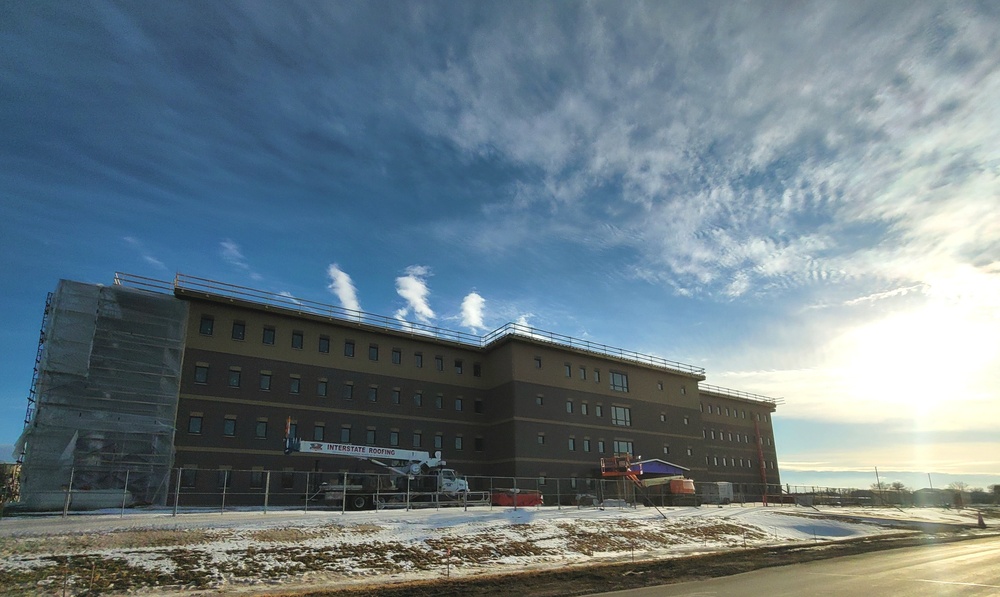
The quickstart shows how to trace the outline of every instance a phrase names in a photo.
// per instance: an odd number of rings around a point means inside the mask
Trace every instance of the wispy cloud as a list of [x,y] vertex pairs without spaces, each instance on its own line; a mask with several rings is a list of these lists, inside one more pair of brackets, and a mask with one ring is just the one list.
[[430,269],[425,266],[415,265],[407,267],[404,275],[396,278],[396,286],[397,294],[406,300],[407,305],[397,310],[395,314],[397,319],[404,320],[412,313],[420,323],[430,324],[435,317],[435,313],[431,309],[427,300],[430,292],[425,278],[430,275]]
[[483,316],[486,300],[474,290],[464,297],[461,306],[461,325],[470,328],[475,332],[484,328],[484,323]]
[[[733,6],[712,15],[674,5],[572,6],[575,35],[568,35],[562,19],[499,19],[470,32],[467,51],[418,83],[425,130],[447,138],[471,156],[505,159],[539,175],[513,183],[503,208],[529,214],[548,208],[560,217],[523,221],[521,213],[509,217],[525,223],[508,243],[550,237],[555,222],[578,221],[577,237],[626,246],[636,251],[635,272],[644,272],[684,294],[716,294],[726,298],[853,279],[907,284],[922,282],[926,273],[993,252],[1000,214],[995,208],[997,130],[1000,112],[990,107],[1000,89],[994,19],[967,6],[940,4],[914,6],[903,15],[879,5],[866,6],[855,21],[830,6],[810,4],[779,14],[750,5]],[[589,222],[611,220],[630,233],[620,236],[575,218],[575,212],[601,215]],[[492,247],[504,242],[503,221],[481,226]],[[526,44],[534,50],[533,61],[517,60]],[[656,61],[630,60],[633,55],[656,55]],[[621,200],[603,200],[608,189]],[[573,84],[544,84],[555,79]]]
[[337,296],[341,306],[346,309],[357,311],[362,310],[359,302],[357,298],[356,289],[350,276],[335,263],[328,266],[327,272],[330,282],[327,288]]
[[246,272],[252,280],[259,281],[264,278],[253,270],[243,254],[240,246],[235,242],[230,239],[226,239],[220,242],[220,252],[222,257],[226,262],[240,270]]
[[134,237],[129,236],[122,239],[132,248],[139,253],[143,261],[159,270],[167,271],[167,268],[163,262],[154,256],[145,248],[144,244]]

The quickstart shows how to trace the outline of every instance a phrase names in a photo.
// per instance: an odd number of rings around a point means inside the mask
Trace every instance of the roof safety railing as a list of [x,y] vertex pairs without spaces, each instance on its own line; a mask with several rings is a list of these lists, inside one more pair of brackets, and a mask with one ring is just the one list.
[[758,402],[762,402],[774,405],[785,403],[783,398],[773,398],[761,395],[746,392],[707,384],[699,383],[699,390],[705,391],[713,394]]
[[685,374],[704,377],[706,371],[702,368],[641,353],[543,330],[519,323],[508,323],[482,336],[410,321],[360,311],[292,296],[287,293],[276,293],[179,273],[175,277],[173,283],[120,272],[115,274],[115,284],[145,289],[172,292],[177,291],[202,293],[334,319],[414,335],[418,335],[483,348],[509,337],[514,336],[550,343],[594,354],[666,369]]

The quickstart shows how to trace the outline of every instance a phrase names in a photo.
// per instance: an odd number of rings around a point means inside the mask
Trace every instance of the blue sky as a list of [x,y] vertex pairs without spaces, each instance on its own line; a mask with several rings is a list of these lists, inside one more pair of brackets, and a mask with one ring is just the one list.
[[44,298],[60,278],[109,284],[116,270],[168,279],[181,272],[479,333],[513,321],[704,367],[712,384],[786,399],[774,420],[783,480],[815,485],[853,473],[874,483],[874,470],[940,474],[981,486],[1000,482],[1000,77],[1000,5],[992,2],[839,3],[539,2],[5,2],[0,7],[0,243],[5,325],[0,330],[0,445],[13,444],[22,426]]

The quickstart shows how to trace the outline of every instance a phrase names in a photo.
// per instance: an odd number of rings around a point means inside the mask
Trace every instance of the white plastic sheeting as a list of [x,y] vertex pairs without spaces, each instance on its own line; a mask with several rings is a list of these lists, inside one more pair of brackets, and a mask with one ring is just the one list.
[[54,293],[51,312],[43,333],[43,349],[36,389],[37,402],[34,413],[18,444],[25,447],[21,484],[21,505],[33,509],[63,508],[72,477],[73,493],[109,494],[120,504],[124,495],[133,503],[164,504],[167,496],[188,304],[170,295],[117,286],[102,286],[62,280]]

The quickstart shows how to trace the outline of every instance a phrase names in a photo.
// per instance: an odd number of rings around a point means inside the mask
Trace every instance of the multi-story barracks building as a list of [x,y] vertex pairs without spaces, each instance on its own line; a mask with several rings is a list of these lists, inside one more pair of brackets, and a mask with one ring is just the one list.
[[[22,501],[30,507],[62,507],[67,484],[99,502],[121,500],[124,487],[134,503],[168,504],[179,487],[215,503],[220,477],[234,494],[260,487],[264,481],[291,491],[305,472],[334,474],[358,466],[350,459],[283,451],[287,423],[300,439],[442,452],[449,466],[467,476],[534,478],[542,487],[549,478],[591,483],[600,476],[599,459],[621,453],[672,463],[697,482],[730,481],[737,490],[756,497],[780,484],[771,417],[779,400],[703,384],[705,373],[701,368],[510,323],[482,337],[183,275],[170,283],[119,273],[111,287],[62,280],[48,297],[23,434],[17,446],[22,462]],[[228,471],[252,471],[230,479]]]

